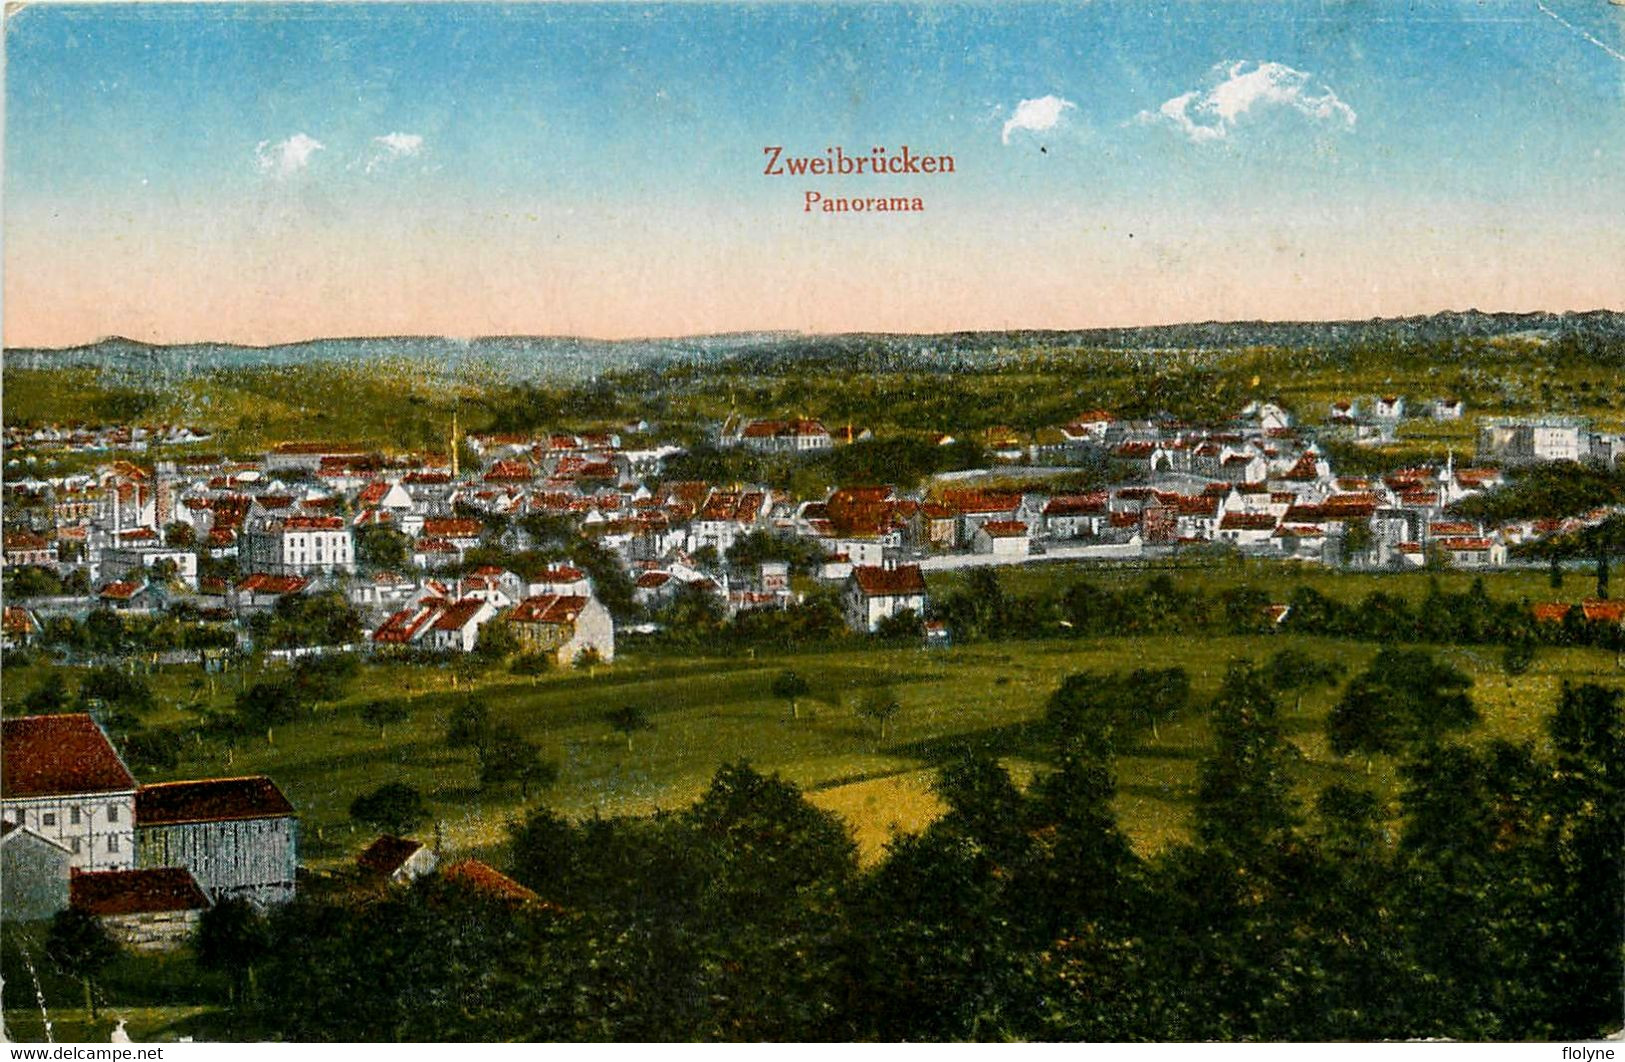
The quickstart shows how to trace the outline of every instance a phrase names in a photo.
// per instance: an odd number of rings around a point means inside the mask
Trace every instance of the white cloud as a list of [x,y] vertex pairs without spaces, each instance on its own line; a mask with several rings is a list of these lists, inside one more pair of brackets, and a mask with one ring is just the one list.
[[275,144],[268,140],[260,141],[255,150],[256,163],[261,172],[283,179],[301,171],[308,166],[315,152],[324,149],[324,145],[301,131]]
[[1326,85],[1313,85],[1311,75],[1279,63],[1243,60],[1220,63],[1211,70],[1206,88],[1189,91],[1165,101],[1156,111],[1142,111],[1137,120],[1144,123],[1172,125],[1193,142],[1209,142],[1226,139],[1245,115],[1254,110],[1286,107],[1314,121],[1353,128],[1357,114]]
[[371,172],[378,167],[394,160],[418,155],[422,151],[424,139],[422,135],[403,132],[393,132],[373,138],[373,144],[378,145],[366,167],[367,171]]
[[1019,102],[1013,114],[1003,125],[1002,142],[1008,145],[1012,131],[1025,129],[1034,132],[1048,131],[1058,124],[1066,110],[1075,108],[1076,104],[1053,95],[1048,95],[1035,99],[1024,99]]

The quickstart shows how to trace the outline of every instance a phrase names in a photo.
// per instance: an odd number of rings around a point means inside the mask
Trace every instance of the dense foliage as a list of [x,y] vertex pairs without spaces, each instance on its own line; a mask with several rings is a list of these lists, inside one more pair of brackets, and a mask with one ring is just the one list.
[[[1549,752],[1527,744],[1452,742],[1448,731],[1471,714],[1470,693],[1453,672],[1416,653],[1394,664],[1386,696],[1409,718],[1451,720],[1413,735],[1397,806],[1388,806],[1353,773],[1302,804],[1292,781],[1297,748],[1284,738],[1276,692],[1298,688],[1303,661],[1235,662],[1210,702],[1192,704],[1188,677],[1178,669],[1072,676],[1050,700],[1044,768],[1023,789],[996,759],[975,751],[943,764],[937,789],[948,810],[921,834],[897,838],[877,866],[861,871],[843,825],[780,779],[731,763],[689,809],[647,817],[569,821],[543,807],[512,826],[509,871],[543,900],[516,905],[437,879],[383,897],[303,899],[274,913],[258,963],[263,988],[239,1012],[273,1034],[300,1039],[1104,1040],[1565,1039],[1593,1037],[1619,1027],[1625,863],[1625,722],[1618,688],[1565,685],[1549,722]],[[1184,711],[1206,712],[1214,741],[1197,774],[1193,838],[1148,857],[1134,851],[1112,813],[1114,751],[1129,734]],[[1374,689],[1375,669],[1349,680],[1349,691]]]

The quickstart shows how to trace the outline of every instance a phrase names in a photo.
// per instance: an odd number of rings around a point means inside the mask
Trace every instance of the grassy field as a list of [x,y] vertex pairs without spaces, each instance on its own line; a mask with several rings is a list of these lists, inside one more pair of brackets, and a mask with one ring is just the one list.
[[[254,737],[189,741],[178,769],[145,775],[142,780],[261,773],[271,774],[301,812],[303,858],[317,867],[345,864],[373,835],[347,818],[351,799],[385,782],[406,781],[426,794],[449,849],[501,859],[508,822],[539,801],[574,816],[638,814],[685,805],[703,791],[718,764],[739,759],[788,778],[849,820],[867,858],[877,857],[891,831],[918,829],[939,811],[930,791],[931,768],[965,748],[987,749],[1027,776],[1042,763],[1043,749],[1032,728],[1053,688],[1070,672],[1182,664],[1190,671],[1198,700],[1214,692],[1231,658],[1262,658],[1291,643],[1359,669],[1376,651],[1375,645],[1277,635],[1192,639],[1178,636],[980,644],[943,650],[857,648],[753,659],[629,655],[595,674],[564,672],[531,679],[493,672],[472,689],[490,708],[493,722],[513,725],[561,767],[557,784],[524,800],[517,787],[481,788],[474,751],[446,747],[443,738],[449,712],[471,689],[443,671],[394,665],[368,667],[343,701]],[[1205,720],[1195,711],[1122,751],[1118,807],[1125,826],[1145,852],[1185,835],[1197,765],[1210,741]],[[1457,647],[1439,653],[1476,677],[1474,695],[1486,720],[1478,735],[1539,741],[1561,681],[1616,675],[1612,655],[1594,651],[1545,649],[1527,674],[1504,676],[1493,647]],[[1336,694],[1322,691],[1285,717],[1286,732],[1304,753],[1298,771],[1306,792],[1334,779],[1361,775],[1363,763],[1343,762],[1326,749],[1321,723]],[[149,723],[179,722],[191,717],[188,701],[227,705],[238,682],[221,680],[212,692],[192,671],[168,668],[152,677],[161,703]],[[903,707],[883,742],[853,709],[866,690],[889,686]],[[387,691],[406,702],[410,719],[380,732],[358,719],[359,705]],[[806,676],[813,687],[796,720],[771,691],[772,680],[789,667]],[[656,727],[627,741],[604,721],[604,712],[625,703],[645,707]],[[6,701],[12,705],[38,681],[36,666],[8,672]],[[1388,796],[1396,790],[1391,765],[1378,760],[1370,782]]]

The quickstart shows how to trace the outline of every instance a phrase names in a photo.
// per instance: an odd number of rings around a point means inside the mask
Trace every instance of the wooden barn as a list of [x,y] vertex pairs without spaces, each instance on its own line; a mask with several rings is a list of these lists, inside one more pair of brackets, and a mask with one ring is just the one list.
[[137,865],[143,868],[182,867],[191,872],[211,901],[237,896],[263,906],[290,900],[295,894],[298,859],[298,826],[293,806],[268,777],[254,776],[161,783],[142,787],[136,794]]

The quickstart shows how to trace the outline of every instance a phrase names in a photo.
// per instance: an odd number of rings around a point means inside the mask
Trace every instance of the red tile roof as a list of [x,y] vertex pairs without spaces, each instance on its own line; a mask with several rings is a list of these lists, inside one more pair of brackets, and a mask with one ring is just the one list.
[[475,890],[499,899],[521,902],[537,901],[541,898],[532,890],[522,885],[479,860],[465,859],[447,866],[441,872],[443,879],[465,885]]
[[1276,518],[1269,514],[1253,514],[1234,512],[1225,514],[1220,523],[1220,530],[1253,530],[1264,531],[1273,530],[1276,525]]
[[855,566],[852,573],[860,592],[869,597],[915,595],[926,593],[926,585],[920,568],[916,565],[906,565],[893,568],[887,568],[871,566]]
[[108,584],[101,590],[99,596],[109,600],[131,600],[146,584],[127,581],[121,581]]
[[189,871],[180,867],[90,872],[73,871],[70,876],[70,906],[92,915],[105,916],[170,912],[205,909],[210,906],[209,900]]
[[434,629],[444,631],[457,631],[468,625],[488,603],[478,598],[468,598],[459,601],[452,605],[435,621]]
[[424,520],[421,534],[426,538],[477,538],[483,533],[484,525],[478,519],[464,518],[437,518]]
[[413,855],[424,848],[423,842],[387,835],[379,837],[357,857],[357,862],[362,868],[384,875],[391,875],[401,868]]
[[580,581],[586,578],[586,574],[582,570],[569,566],[557,566],[541,572],[535,581],[539,583],[572,583]]
[[515,606],[509,617],[511,622],[546,624],[572,623],[589,601],[587,597],[571,595],[550,595],[528,597]]
[[1013,512],[1021,506],[1022,496],[1017,493],[1000,493],[977,491],[946,491],[943,495],[943,502],[964,514],[977,514]]
[[0,796],[10,798],[132,791],[137,787],[134,779],[105,735],[88,714],[60,714],[5,719],[0,751],[4,771],[0,775]]
[[1059,495],[1051,498],[1044,508],[1045,516],[1076,515],[1100,515],[1106,512],[1108,504],[1108,494],[1104,491],[1078,495]]
[[242,579],[237,585],[237,591],[259,594],[276,594],[280,595],[300,592],[311,583],[307,577],[275,575],[264,573],[253,573]]
[[288,817],[295,814],[295,809],[274,783],[266,776],[168,782],[144,786],[136,794],[136,823],[143,826]]
[[1028,529],[1027,524],[1021,521],[988,521],[982,525],[981,530],[990,537],[997,538],[1013,538],[1026,536]]
[[285,531],[331,530],[343,530],[345,526],[344,520],[340,517],[292,516],[282,520],[280,524],[281,529]]
[[417,607],[399,611],[391,615],[373,634],[373,640],[380,643],[403,644],[410,642],[415,634],[427,623],[440,614],[441,606],[437,603],[424,602]]
[[1589,600],[1582,602],[1581,607],[1586,620],[1596,622],[1604,622],[1625,623],[1625,601],[1607,600]]

